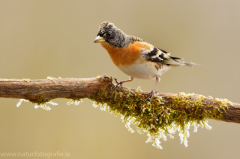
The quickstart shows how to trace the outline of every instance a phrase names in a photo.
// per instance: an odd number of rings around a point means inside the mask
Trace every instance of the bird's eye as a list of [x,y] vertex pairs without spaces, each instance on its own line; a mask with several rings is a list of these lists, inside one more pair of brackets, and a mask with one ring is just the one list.
[[113,33],[110,31],[106,33],[108,34],[106,35],[111,35]]

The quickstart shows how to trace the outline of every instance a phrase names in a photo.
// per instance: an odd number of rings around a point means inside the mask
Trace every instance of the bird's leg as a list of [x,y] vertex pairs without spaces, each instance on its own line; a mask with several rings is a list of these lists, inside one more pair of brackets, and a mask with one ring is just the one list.
[[120,89],[121,88],[123,83],[128,82],[134,81],[133,80],[134,78],[130,76],[129,75],[129,80],[122,81],[118,82],[116,78],[114,78],[115,82],[117,83],[115,87],[114,86],[112,90],[113,92],[116,88],[117,87]]
[[150,103],[152,99],[155,92],[155,89],[157,85],[160,81],[160,77],[158,75],[156,78],[156,82],[153,89],[149,94],[149,96],[142,102],[144,103],[149,99],[150,99]]

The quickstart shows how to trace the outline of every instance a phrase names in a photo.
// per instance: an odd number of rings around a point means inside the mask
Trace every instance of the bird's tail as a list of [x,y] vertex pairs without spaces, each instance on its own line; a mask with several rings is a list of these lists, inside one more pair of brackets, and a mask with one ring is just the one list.
[[192,62],[184,62],[183,61],[184,65],[192,67],[193,66],[198,65],[200,65]]
[[172,65],[181,66],[188,66],[192,67],[193,66],[198,65],[198,64],[191,62],[187,62],[183,61],[183,58],[176,57],[170,56],[172,60],[176,61],[173,63],[172,64]]

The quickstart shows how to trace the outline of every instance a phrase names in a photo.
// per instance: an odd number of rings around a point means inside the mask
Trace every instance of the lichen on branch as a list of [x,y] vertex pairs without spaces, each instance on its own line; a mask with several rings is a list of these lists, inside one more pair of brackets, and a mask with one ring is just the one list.
[[139,92],[134,91],[125,88],[117,89],[112,92],[110,86],[108,89],[97,92],[92,94],[89,98],[94,101],[93,105],[95,108],[99,106],[101,110],[104,110],[114,114],[116,117],[120,114],[123,121],[130,132],[134,132],[130,126],[131,123],[136,126],[139,133],[146,132],[149,138],[146,142],[153,142],[153,146],[162,149],[160,143],[160,139],[166,140],[166,135],[173,139],[173,134],[178,130],[180,138],[182,144],[183,142],[186,147],[188,147],[187,140],[189,136],[189,129],[191,125],[194,126],[194,130],[196,133],[198,126],[205,127],[210,130],[212,128],[208,124],[208,118],[210,117],[219,120],[222,118],[222,114],[226,112],[227,104],[233,104],[227,100],[217,99],[214,100],[221,106],[208,105],[208,107],[211,107],[213,111],[204,109],[204,105],[205,101],[211,97],[198,96],[197,100],[190,100],[191,97],[195,96],[195,94],[191,94],[179,93],[178,95],[170,96],[168,97],[173,99],[170,102],[167,100],[168,96],[163,97],[161,96],[154,96],[154,97],[151,103],[147,101],[146,103],[142,104],[147,95],[144,95]]
[[138,89],[132,89],[125,87],[112,91],[111,88],[115,86],[112,82],[112,78],[106,75],[102,75],[95,78],[52,78],[36,80],[24,79],[0,79],[0,97],[7,98],[16,98],[21,99],[17,105],[19,107],[22,102],[31,102],[35,104],[35,108],[42,108],[46,110],[50,110],[50,108],[47,104],[57,105],[50,101],[57,98],[63,98],[72,100],[67,104],[73,104],[77,105],[81,102],[83,98],[88,98],[92,100],[95,107],[99,106],[103,110],[113,113],[116,116],[121,115],[123,121],[128,129],[133,132],[132,128],[129,126],[132,124],[136,125],[137,131],[140,133],[147,132],[148,138],[147,142],[153,142],[153,145],[158,148],[162,148],[160,145],[160,139],[166,140],[166,135],[172,138],[174,133],[178,131],[182,143],[187,147],[187,139],[189,136],[189,127],[194,125],[194,131],[196,131],[199,126],[211,129],[207,122],[208,119],[212,119],[229,122],[240,123],[240,104],[232,103],[225,99],[221,99],[210,97],[205,97],[201,95],[180,93],[178,94],[156,92],[151,103],[148,101],[142,105],[142,103],[148,96],[149,92],[145,92]]

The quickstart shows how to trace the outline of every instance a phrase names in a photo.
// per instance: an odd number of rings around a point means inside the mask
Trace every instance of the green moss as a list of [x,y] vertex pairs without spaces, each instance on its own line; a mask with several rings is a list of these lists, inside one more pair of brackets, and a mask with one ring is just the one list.
[[28,101],[29,97],[29,93],[30,94],[32,90],[31,90],[23,96],[25,96],[25,100],[26,98]]
[[82,101],[82,99],[80,98],[75,98],[73,99],[72,99],[68,102],[66,103],[69,105],[74,104],[75,105],[79,105]]
[[173,133],[177,130],[179,131],[181,140],[187,147],[187,138],[189,134],[188,130],[191,125],[195,126],[195,132],[198,126],[204,126],[209,129],[212,129],[207,123],[207,119],[211,117],[212,118],[219,120],[222,118],[222,114],[226,113],[227,105],[231,103],[228,100],[214,99],[216,103],[220,105],[220,107],[215,106],[209,106],[213,108],[212,111],[203,109],[205,101],[212,97],[198,96],[197,100],[190,100],[191,97],[195,96],[195,94],[189,94],[181,93],[173,97],[171,102],[165,99],[169,97],[164,98],[159,96],[154,97],[151,103],[148,101],[142,105],[142,101],[148,96],[127,89],[123,89],[119,90],[118,88],[112,93],[109,86],[107,90],[100,90],[100,91],[91,95],[90,99],[94,101],[94,107],[100,106],[100,109],[105,111],[114,112],[115,117],[120,114],[122,117],[122,119],[129,131],[134,132],[130,127],[130,122],[137,126],[138,132],[147,132],[149,137],[148,142],[153,142],[153,145],[159,148],[161,148],[159,139],[161,138],[166,139],[165,133],[171,137]]
[[17,103],[17,107],[19,107],[23,101],[25,102],[29,101],[33,103],[37,103],[36,104],[34,107],[37,109],[38,108],[42,108],[46,110],[51,110],[51,108],[45,104],[57,105],[58,104],[51,101],[49,100],[51,99],[48,99],[44,98],[44,94],[47,92],[44,93],[35,95],[34,98],[30,98],[29,95],[31,93],[31,89],[26,95],[25,93],[25,99],[19,99],[21,100]]
[[40,104],[44,104],[50,101],[49,99],[44,98],[44,94],[47,92],[44,93],[35,95],[34,98],[30,98],[29,95],[32,91],[31,90],[26,94],[25,95],[25,99],[31,101],[29,102]]
[[28,99],[30,102],[40,104],[38,105],[43,104],[44,104],[48,102],[50,102],[50,100],[45,98],[44,99],[44,94],[46,93],[41,93],[43,94],[39,94],[35,95],[33,99]]

